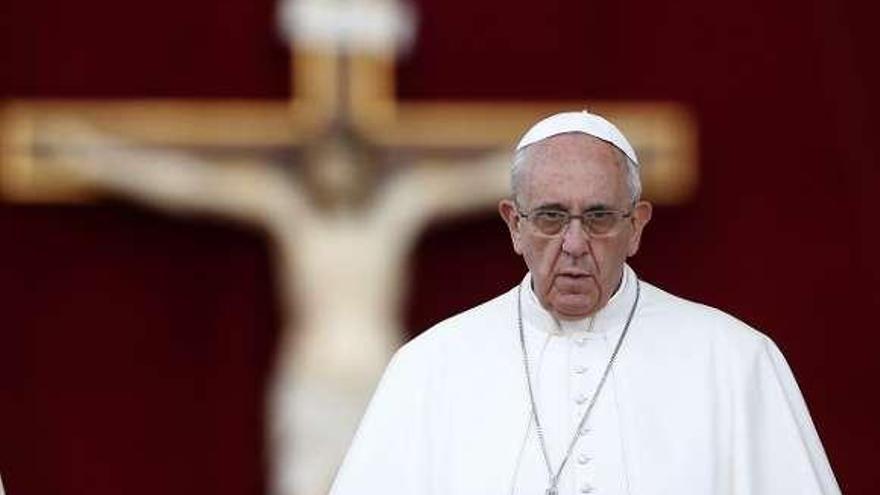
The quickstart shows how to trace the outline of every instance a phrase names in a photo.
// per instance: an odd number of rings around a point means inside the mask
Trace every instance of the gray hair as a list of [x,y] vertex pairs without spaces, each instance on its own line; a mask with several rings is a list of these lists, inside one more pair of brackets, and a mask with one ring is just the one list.
[[[616,147],[611,145],[620,165],[624,167],[626,174],[626,180],[632,202],[635,203],[641,198],[642,188],[640,173],[640,166],[629,158],[626,154]],[[521,181],[527,160],[527,154],[531,146],[527,146],[516,151],[513,158],[511,169],[511,186],[513,198],[516,203],[520,204]]]

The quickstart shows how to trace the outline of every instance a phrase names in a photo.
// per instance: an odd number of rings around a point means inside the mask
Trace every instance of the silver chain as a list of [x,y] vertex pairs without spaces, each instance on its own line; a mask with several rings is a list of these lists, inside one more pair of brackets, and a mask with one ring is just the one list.
[[523,362],[532,415],[535,425],[537,434],[548,473],[549,485],[546,495],[557,495],[559,479],[574,449],[598,397],[602,390],[631,324],[640,298],[640,283],[636,277],[636,293],[635,298],[620,336],[605,368],[597,388],[580,420],[563,458],[558,468],[554,473],[549,456],[543,428],[540,421],[532,383],[529,359],[525,341],[522,312],[522,283],[519,284],[517,294],[517,309],[519,337],[522,351]]

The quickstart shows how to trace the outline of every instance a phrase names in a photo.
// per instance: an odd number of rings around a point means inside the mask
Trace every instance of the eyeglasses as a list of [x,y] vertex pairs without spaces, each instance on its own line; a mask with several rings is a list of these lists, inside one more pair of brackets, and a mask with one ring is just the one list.
[[518,216],[529,220],[540,233],[547,236],[556,236],[561,234],[573,218],[579,218],[585,233],[593,237],[608,237],[614,235],[618,232],[623,220],[632,217],[633,209],[627,212],[609,209],[588,211],[580,214],[571,214],[563,210],[548,210],[538,209],[531,212],[524,212],[518,211]]

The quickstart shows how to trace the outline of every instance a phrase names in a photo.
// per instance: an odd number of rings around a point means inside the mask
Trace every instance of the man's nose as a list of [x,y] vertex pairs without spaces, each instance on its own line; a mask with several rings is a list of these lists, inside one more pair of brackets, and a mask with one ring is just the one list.
[[565,227],[562,236],[562,248],[565,253],[573,257],[579,257],[588,253],[590,249],[590,239],[584,228],[582,220],[578,218],[572,218]]

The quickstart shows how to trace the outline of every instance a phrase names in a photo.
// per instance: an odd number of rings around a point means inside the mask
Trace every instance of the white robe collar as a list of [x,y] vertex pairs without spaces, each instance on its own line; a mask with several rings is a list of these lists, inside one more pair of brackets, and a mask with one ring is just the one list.
[[[624,265],[621,283],[606,305],[593,315],[579,320],[560,320],[556,318],[542,306],[532,287],[532,278],[530,273],[526,274],[522,281],[523,319],[527,327],[541,332],[559,336],[596,335],[606,334],[612,336],[620,332],[625,324],[636,294],[637,275],[628,265]],[[591,321],[594,317],[596,321],[591,325]]]

